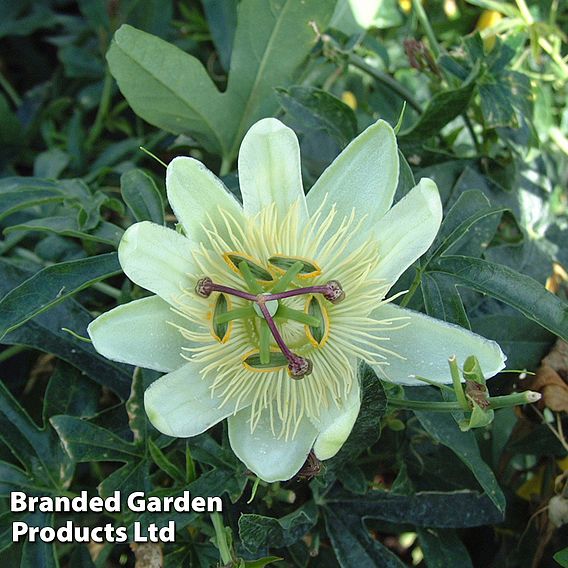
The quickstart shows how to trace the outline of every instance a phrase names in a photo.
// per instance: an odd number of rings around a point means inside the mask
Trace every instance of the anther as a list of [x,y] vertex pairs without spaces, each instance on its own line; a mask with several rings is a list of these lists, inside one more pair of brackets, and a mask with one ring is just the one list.
[[288,370],[289,374],[293,379],[297,380],[301,379],[305,376],[311,374],[313,369],[313,364],[310,359],[305,358],[297,355],[294,355],[288,366]]
[[345,299],[345,293],[339,281],[335,280],[330,280],[326,285],[327,291],[323,292],[323,296],[329,301],[334,304],[338,304]]
[[208,277],[204,277],[199,280],[198,281],[195,287],[196,294],[204,298],[208,298],[213,291],[213,283],[212,279]]

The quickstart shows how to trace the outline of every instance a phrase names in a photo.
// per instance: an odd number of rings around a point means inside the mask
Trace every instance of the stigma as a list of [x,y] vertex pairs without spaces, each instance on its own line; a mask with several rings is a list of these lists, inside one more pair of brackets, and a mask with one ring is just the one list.
[[[213,310],[212,333],[213,337],[223,343],[230,333],[226,323],[239,319],[250,321],[259,328],[258,351],[254,351],[242,361],[246,368],[263,372],[280,368],[282,363],[286,362],[288,374],[295,381],[313,373],[313,361],[293,351],[286,342],[276,323],[275,318],[295,321],[305,326],[307,339],[313,343],[311,329],[320,328],[323,322],[321,318],[287,307],[283,300],[305,296],[309,305],[314,296],[320,295],[332,304],[337,304],[345,299],[345,293],[339,281],[331,280],[324,284],[304,287],[292,287],[292,282],[308,264],[311,269],[316,263],[307,263],[303,260],[289,259],[288,268],[280,277],[268,279],[256,266],[255,262],[244,254],[240,254],[237,269],[242,276],[247,289],[243,289],[214,282],[212,278],[206,276],[199,279],[195,287],[195,293],[202,298],[210,298],[214,292],[218,294]],[[248,304],[235,310],[228,310],[226,296],[243,300]],[[268,331],[278,349],[280,357],[275,357],[271,352],[266,331]],[[227,252],[224,257],[230,257]],[[220,303],[224,309],[219,309]],[[231,259],[237,256],[232,254]],[[266,288],[268,282],[270,287]]]

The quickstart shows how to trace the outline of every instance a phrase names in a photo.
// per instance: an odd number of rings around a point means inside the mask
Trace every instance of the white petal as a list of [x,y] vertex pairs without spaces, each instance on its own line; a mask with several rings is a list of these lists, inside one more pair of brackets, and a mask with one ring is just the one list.
[[[173,437],[189,437],[197,435],[205,431],[235,411],[235,406],[230,401],[221,407],[222,399],[215,395],[212,398],[210,387],[212,380],[202,378],[199,365],[189,362],[177,370],[162,377],[156,381],[145,391],[144,400],[146,412],[150,421],[160,432]],[[242,404],[243,409],[248,402]]]
[[194,245],[190,240],[170,229],[145,221],[130,226],[124,234],[118,248],[119,260],[122,267],[127,276],[138,285],[157,294],[172,305],[184,289],[193,287],[187,274],[195,271],[193,258],[191,252]]
[[427,178],[423,178],[406,196],[394,205],[378,223],[376,227],[376,239],[379,245],[379,263],[373,277],[382,279],[391,285],[397,280],[404,271],[430,247],[439,229],[442,217],[442,206],[438,190],[435,182]]
[[273,118],[267,118],[259,121],[250,128],[242,141],[238,159],[238,173],[245,214],[253,215],[274,202],[281,219],[295,202],[299,202],[300,218],[307,218],[307,210],[301,176],[300,153],[298,140],[294,132],[278,120]]
[[182,347],[187,347],[191,343],[182,337],[180,331],[168,322],[187,327],[188,322],[172,311],[171,306],[157,296],[152,296],[121,305],[103,314],[89,324],[88,332],[97,351],[109,359],[120,362],[164,372],[173,371],[188,362],[181,357]]
[[[250,428],[250,410],[244,410],[229,418],[229,438],[232,449],[240,460],[261,479],[268,482],[283,481],[291,478],[299,471],[305,462],[317,435],[317,431],[307,418],[303,418],[293,439],[280,438],[272,432],[270,421],[270,409],[265,409],[253,433]],[[282,425],[274,409],[274,430],[278,434]]]
[[308,193],[307,200],[309,210],[312,215],[325,200],[328,207],[336,203],[338,214],[334,222],[338,227],[344,217],[349,216],[354,208],[358,217],[366,216],[365,227],[373,226],[387,211],[391,205],[398,181],[399,169],[399,158],[394,130],[384,120],[379,120],[364,131],[351,142],[323,173]]
[[342,400],[339,408],[333,404],[323,410],[322,408],[319,420],[311,420],[320,432],[314,444],[314,452],[317,458],[321,460],[329,459],[337,454],[349,436],[359,413],[361,403],[359,381],[356,379],[347,398]]
[[[214,221],[219,220],[219,209],[222,209],[238,220],[242,217],[242,207],[221,181],[199,161],[188,157],[175,157],[167,167],[166,182],[168,200],[178,220],[184,228],[188,236],[194,241],[199,242],[204,240],[205,234],[201,225],[210,225],[208,216]],[[224,226],[219,222],[217,225],[220,229]]]
[[400,359],[391,355],[388,356],[389,366],[374,366],[376,372],[381,376],[398,383],[416,385],[426,385],[414,377],[418,375],[440,383],[452,383],[447,359],[454,354],[461,367],[468,356],[473,355],[477,357],[486,378],[493,376],[504,368],[505,357],[498,344],[459,326],[441,321],[411,310],[401,308],[392,304],[387,304],[379,307],[371,315],[378,320],[386,320],[394,318],[408,318],[403,320],[393,322],[391,326],[396,327],[404,323],[409,324],[398,330],[386,331],[382,334],[390,337],[390,341],[381,343],[382,346],[401,355],[405,359]]

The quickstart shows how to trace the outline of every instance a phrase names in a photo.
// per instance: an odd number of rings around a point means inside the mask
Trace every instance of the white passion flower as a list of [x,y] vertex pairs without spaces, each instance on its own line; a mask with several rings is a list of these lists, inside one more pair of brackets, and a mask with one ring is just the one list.
[[266,118],[253,125],[242,141],[238,161],[242,205],[202,163],[189,157],[176,157],[167,168],[166,184],[169,201],[183,229],[183,233],[148,222],[136,223],[125,232],[118,251],[123,270],[134,283],[156,294],[112,309],[92,322],[88,331],[98,352],[113,360],[165,372],[145,393],[145,408],[150,421],[161,432],[174,437],[192,437],[228,417],[229,440],[236,455],[259,477],[268,482],[289,479],[300,470],[311,450],[320,461],[334,457],[349,435],[360,409],[360,389],[357,377],[358,359],[370,364],[380,377],[402,384],[421,384],[416,374],[441,382],[451,382],[447,359],[454,354],[461,360],[474,353],[488,377],[503,369],[505,359],[498,345],[469,331],[394,305],[386,296],[393,283],[430,246],[440,226],[442,209],[437,186],[426,178],[391,208],[400,168],[394,131],[385,121],[378,121],[353,140],[326,170],[305,197],[302,183],[299,146],[295,133],[276,119]]

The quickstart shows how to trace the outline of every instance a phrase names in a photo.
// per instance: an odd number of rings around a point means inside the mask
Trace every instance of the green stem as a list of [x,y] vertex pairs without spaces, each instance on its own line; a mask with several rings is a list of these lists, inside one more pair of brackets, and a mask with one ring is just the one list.
[[422,113],[422,108],[421,106],[409,90],[389,75],[369,65],[360,57],[352,53],[347,53],[349,63],[365,72],[373,77],[378,81],[382,83],[407,101],[408,104],[415,109],[418,113]]
[[4,351],[0,352],[0,363],[7,360],[21,352],[26,350],[28,347],[21,345],[15,345],[5,349]]
[[440,55],[441,50],[427,16],[421,3],[421,0],[412,0],[413,8],[419,21],[423,28],[428,38],[430,46],[436,60]]
[[405,295],[400,304],[400,307],[406,307],[412,298],[421,282],[423,268],[419,268],[417,271],[414,279],[409,290]]
[[108,65],[105,74],[101,98],[99,106],[92,129],[90,131],[85,144],[87,149],[91,148],[98,138],[102,131],[104,122],[106,118],[111,101],[112,95],[112,76],[108,67]]
[[465,111],[462,115],[464,122],[476,149],[477,154],[480,155],[482,151],[481,145],[476,133],[475,132],[473,125],[470,120]]
[[461,380],[460,373],[455,355],[450,357],[448,361],[449,363],[451,376],[455,394],[458,402],[464,411],[470,411],[470,406],[466,398],[461,384]]
[[222,564],[225,565],[231,564],[233,559],[227,541],[225,529],[221,515],[214,511],[210,516],[215,531],[217,546],[219,550]]
[[102,282],[92,284],[92,287],[98,291],[112,298],[117,300],[121,298],[122,294],[121,290],[120,290]]
[[230,173],[232,164],[232,159],[225,156],[223,156],[220,168],[219,175],[221,177],[228,175]]
[[[450,402],[442,401],[438,402],[409,400],[396,398],[388,398],[388,405],[398,408],[421,411],[440,412],[464,411],[459,402]],[[490,409],[495,410],[501,408],[533,403],[539,399],[538,393],[530,391],[526,391],[521,393],[514,393],[509,395],[494,397],[488,399]],[[468,407],[468,411],[472,410]]]
[[21,99],[15,90],[10,83],[0,71],[0,84],[15,106],[17,107],[22,103]]

